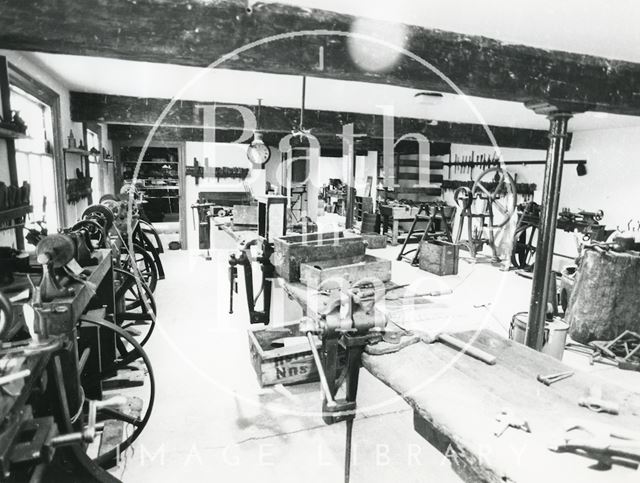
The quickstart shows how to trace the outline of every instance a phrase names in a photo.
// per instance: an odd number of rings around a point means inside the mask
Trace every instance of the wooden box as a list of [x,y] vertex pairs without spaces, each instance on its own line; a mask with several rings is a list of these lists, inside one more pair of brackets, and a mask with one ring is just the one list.
[[458,273],[459,251],[458,245],[450,242],[438,240],[426,241],[420,243],[419,262],[419,268],[426,271],[440,276],[451,275],[455,275]]
[[274,239],[275,252],[273,258],[277,274],[289,282],[297,282],[300,278],[300,263],[312,262],[336,259],[349,259],[349,263],[354,263],[362,260],[365,254],[365,245],[362,237],[348,232],[327,232],[323,233],[313,233],[289,235]]
[[361,236],[367,245],[367,249],[375,249],[386,248],[387,244],[387,239],[386,235],[382,235],[373,233],[363,233]]
[[[250,328],[248,332],[251,361],[261,387],[279,384],[290,384],[319,381],[318,372],[306,337],[299,332],[299,323],[295,322],[281,327],[266,326],[262,325]],[[288,338],[295,338],[293,346],[284,346],[279,342]],[[321,343],[318,338],[316,346],[320,349]]]
[[234,226],[252,226],[257,227],[258,223],[258,205],[233,205],[233,222]]
[[[344,280],[351,284],[367,278],[373,278],[385,283],[391,279],[391,261],[370,255],[365,255],[363,259],[353,264],[350,259],[334,259],[322,261],[314,261],[300,265],[300,281],[309,287],[313,288],[317,288],[326,281],[332,279],[336,281],[336,286],[340,286],[340,280]],[[324,288],[333,288],[325,285]]]
[[411,217],[411,208],[407,205],[396,206],[390,205],[380,205],[380,214],[391,219],[397,219],[407,218]]

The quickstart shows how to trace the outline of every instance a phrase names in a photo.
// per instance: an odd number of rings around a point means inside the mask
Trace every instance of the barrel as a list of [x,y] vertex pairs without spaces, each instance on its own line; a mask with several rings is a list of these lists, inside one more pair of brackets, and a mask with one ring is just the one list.
[[[545,321],[544,338],[542,352],[562,361],[569,325],[556,316],[552,321]],[[509,333],[509,338],[514,341],[523,344],[525,343],[528,320],[528,312],[519,312],[514,315],[511,322]]]

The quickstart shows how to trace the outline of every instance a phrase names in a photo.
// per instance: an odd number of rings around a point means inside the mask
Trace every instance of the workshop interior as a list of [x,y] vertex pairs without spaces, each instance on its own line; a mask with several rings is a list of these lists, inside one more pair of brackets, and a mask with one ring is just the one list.
[[640,6],[633,2],[539,0],[535,2],[271,0],[44,0],[0,2],[0,481],[15,482],[445,482],[635,482],[640,472],[640,214],[634,200],[640,174],[640,52],[637,48]]

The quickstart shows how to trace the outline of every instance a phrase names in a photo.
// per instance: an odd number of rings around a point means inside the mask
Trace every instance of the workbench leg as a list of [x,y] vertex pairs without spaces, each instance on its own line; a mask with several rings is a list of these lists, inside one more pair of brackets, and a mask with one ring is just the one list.
[[399,221],[395,219],[394,219],[392,223],[392,239],[391,244],[392,246],[396,246],[398,245],[398,241]]

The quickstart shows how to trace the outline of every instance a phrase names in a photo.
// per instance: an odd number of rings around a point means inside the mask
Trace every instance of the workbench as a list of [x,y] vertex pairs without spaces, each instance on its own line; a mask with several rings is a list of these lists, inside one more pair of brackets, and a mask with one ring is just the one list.
[[[488,331],[453,333],[460,339],[468,340],[475,335],[474,345],[496,356],[497,364],[491,366],[458,352],[444,344],[415,344],[395,353],[378,356],[363,355],[363,366],[372,374],[402,396],[414,411],[414,429],[431,444],[449,458],[454,469],[464,481],[511,482],[573,481],[584,483],[600,481],[623,481],[627,478],[637,478],[638,471],[614,464],[610,470],[602,471],[592,468],[596,461],[588,457],[572,453],[557,453],[550,450],[550,445],[561,442],[564,429],[571,419],[605,424],[640,434],[640,392],[629,391],[582,372],[547,387],[536,380],[538,374],[558,373],[572,369],[559,361]],[[603,398],[620,402],[621,410],[617,416],[593,412],[578,405],[578,399],[587,395],[591,387],[601,387]],[[504,409],[510,409],[529,422],[532,433],[510,428],[499,438],[493,434],[497,426],[496,417]]]
[[[392,353],[379,355],[363,354],[363,367],[401,396],[414,410],[414,429],[450,460],[453,468],[463,480],[470,482],[521,482],[566,481],[587,482],[610,481],[637,481],[639,471],[615,464],[608,470],[593,469],[597,461],[590,457],[569,452],[561,453],[551,451],[549,446],[563,442],[564,429],[571,420],[607,425],[640,435],[640,394],[612,384],[591,374],[578,372],[571,377],[547,386],[537,381],[537,376],[576,370],[559,361],[487,330],[467,330],[482,325],[476,321],[469,323],[459,320],[453,323],[442,318],[441,304],[424,304],[403,322],[401,305],[387,302],[387,312],[399,326],[411,331],[438,331],[445,327],[450,335],[472,344],[497,358],[496,365],[489,365],[462,353],[445,344],[419,342]],[[603,399],[620,403],[620,415],[595,413],[578,405],[579,398],[588,396],[590,388],[600,388]],[[286,284],[286,290],[311,316],[326,295],[314,293],[301,284]],[[504,410],[509,410],[529,422],[531,433],[509,427],[500,438],[493,433],[500,427],[495,418]],[[425,314],[423,319],[414,316]]]

